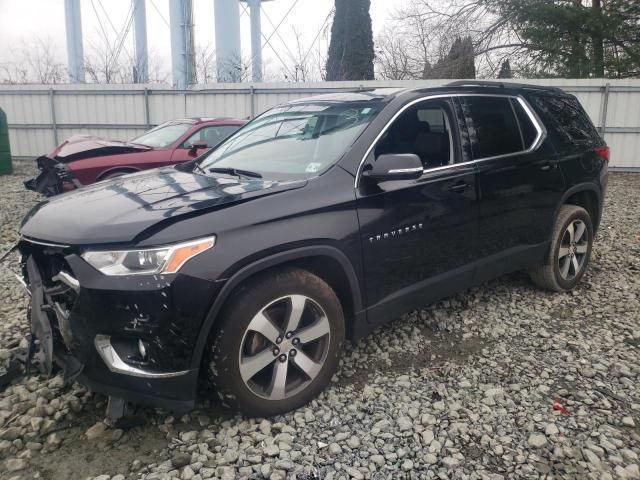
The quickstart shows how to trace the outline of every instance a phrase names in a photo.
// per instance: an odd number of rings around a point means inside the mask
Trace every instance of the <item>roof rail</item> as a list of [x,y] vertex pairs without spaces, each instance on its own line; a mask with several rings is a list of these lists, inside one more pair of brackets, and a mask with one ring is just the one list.
[[487,81],[477,80],[456,80],[458,81],[450,82],[444,86],[459,86],[482,87],[507,88],[521,88],[543,90],[559,92],[563,92],[563,90],[557,87],[535,85],[510,82]]

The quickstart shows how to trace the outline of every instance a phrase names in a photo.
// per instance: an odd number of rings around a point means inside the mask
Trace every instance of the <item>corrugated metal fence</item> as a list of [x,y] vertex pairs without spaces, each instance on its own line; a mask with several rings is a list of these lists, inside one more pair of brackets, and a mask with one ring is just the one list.
[[[7,114],[10,130],[11,149],[15,157],[29,157],[46,153],[65,138],[77,133],[90,134],[124,140],[132,138],[149,128],[169,119],[202,116],[252,117],[273,106],[289,100],[328,92],[347,91],[376,87],[401,87],[408,88],[440,86],[451,80],[413,81],[330,82],[297,84],[216,84],[183,91],[140,85],[62,85],[51,87],[46,85],[4,86],[0,89],[0,105]],[[612,149],[611,167],[620,169],[640,171],[640,84],[640,80],[566,79],[536,79],[517,82],[557,86],[577,96]]]

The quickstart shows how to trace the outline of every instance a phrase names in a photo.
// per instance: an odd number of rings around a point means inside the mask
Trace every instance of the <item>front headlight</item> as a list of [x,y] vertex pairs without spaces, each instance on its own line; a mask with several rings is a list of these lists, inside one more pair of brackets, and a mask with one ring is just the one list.
[[103,274],[112,276],[123,275],[150,274],[166,274],[175,273],[190,259],[211,248],[215,245],[215,236],[202,239],[164,247],[133,250],[105,251],[87,251],[82,254],[82,258]]

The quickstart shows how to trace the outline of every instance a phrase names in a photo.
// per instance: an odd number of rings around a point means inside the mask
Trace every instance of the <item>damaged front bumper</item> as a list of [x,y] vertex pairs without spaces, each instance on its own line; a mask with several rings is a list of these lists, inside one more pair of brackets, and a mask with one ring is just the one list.
[[18,246],[22,257],[22,268],[30,298],[29,314],[37,361],[44,373],[49,373],[54,362],[64,369],[66,380],[75,379],[97,392],[135,402],[183,412],[194,407],[199,368],[193,365],[192,353],[209,306],[203,299],[214,299],[218,288],[216,283],[183,275],[114,277],[105,276],[86,263],[72,247],[23,239]]
[[76,178],[74,173],[67,165],[63,163],[45,156],[41,156],[36,159],[36,161],[39,172],[36,177],[24,181],[25,188],[39,193],[47,197],[55,196],[66,191],[82,187],[82,183]]

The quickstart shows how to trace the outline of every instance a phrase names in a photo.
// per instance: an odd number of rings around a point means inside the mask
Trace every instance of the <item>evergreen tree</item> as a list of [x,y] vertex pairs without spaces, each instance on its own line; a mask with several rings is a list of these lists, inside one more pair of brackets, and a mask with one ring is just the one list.
[[574,78],[614,76],[632,76],[640,73],[640,2],[636,0],[558,0],[481,0],[503,18],[510,22],[537,65],[560,76]]
[[500,70],[498,74],[498,78],[500,79],[507,78],[513,78],[510,63],[508,59],[505,59],[501,64]]
[[373,63],[374,55],[371,19],[369,12],[370,6],[370,0],[335,0],[335,10],[327,62],[327,80],[370,80],[374,79]]
[[471,37],[468,36],[463,38],[457,37],[451,47],[446,57],[439,60],[429,71],[425,70],[424,74],[428,74],[428,78],[449,79],[471,79],[475,78],[474,50]]

